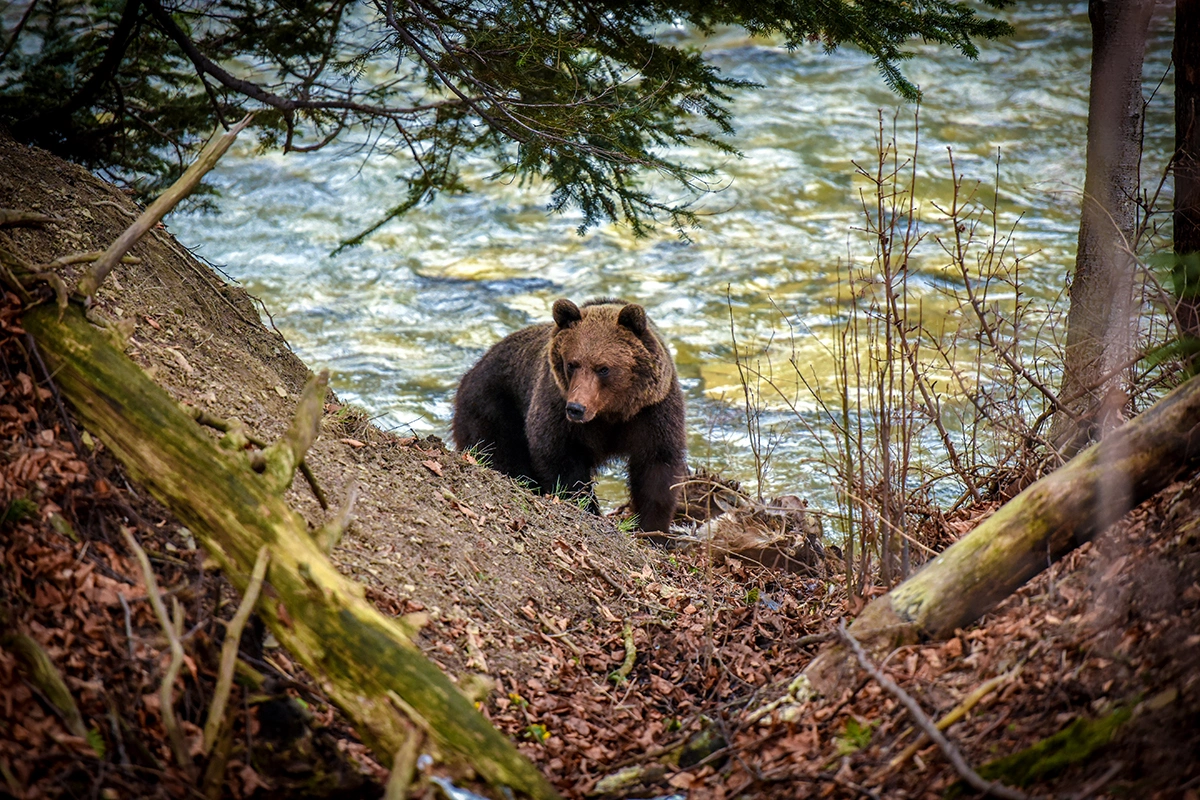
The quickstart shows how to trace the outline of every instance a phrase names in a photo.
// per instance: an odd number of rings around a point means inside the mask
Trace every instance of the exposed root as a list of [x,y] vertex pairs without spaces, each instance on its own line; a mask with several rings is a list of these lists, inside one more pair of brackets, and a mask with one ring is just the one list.
[[[936,722],[937,728],[943,731],[964,717],[967,713],[992,692],[1013,678],[1020,672],[1021,664],[1011,670],[988,680],[978,687],[957,706]],[[928,736],[924,732],[903,751],[889,762],[886,768],[880,772],[877,778],[882,779],[900,767],[930,741]]]
[[423,733],[414,727],[410,726],[411,730],[408,737],[395,754],[391,772],[384,796],[385,800],[407,800],[409,792],[417,766],[417,762],[420,749],[425,737]]
[[623,639],[625,650],[625,657],[621,666],[610,675],[610,679],[619,683],[625,681],[631,673],[636,660],[637,652],[634,641],[632,624],[627,621],[624,626],[623,633]]
[[61,221],[55,217],[37,213],[5,208],[0,208],[0,227],[9,227],[39,225]]
[[61,675],[55,667],[49,656],[38,642],[27,635],[16,633],[10,633],[0,638],[0,645],[17,657],[24,666],[29,681],[40,690],[57,712],[70,732],[77,737],[85,738],[88,732],[77,706]]

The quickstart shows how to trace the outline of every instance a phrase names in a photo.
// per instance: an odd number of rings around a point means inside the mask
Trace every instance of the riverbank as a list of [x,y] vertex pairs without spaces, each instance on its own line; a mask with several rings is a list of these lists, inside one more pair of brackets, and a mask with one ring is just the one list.
[[[913,738],[894,696],[866,678],[830,698],[778,705],[773,714],[756,714],[766,702],[782,698],[838,618],[856,612],[837,575],[786,575],[734,561],[713,565],[703,552],[666,553],[643,547],[605,520],[527,493],[429,439],[384,434],[351,408],[331,402],[308,463],[333,503],[359,484],[358,518],[333,558],[381,610],[424,623],[418,644],[467,690],[478,693],[484,711],[567,796],[580,797],[620,770],[638,768],[618,794],[645,796],[680,791],[691,797],[936,796],[957,777],[933,745],[892,764]],[[194,738],[212,695],[217,647],[237,600],[178,523],[124,477],[121,468],[57,406],[53,386],[19,327],[19,306],[10,296],[0,316],[6,370],[0,399],[4,524],[0,531],[0,595],[6,627],[38,642],[78,706],[82,734],[59,712],[8,641],[0,650],[0,791],[15,796],[185,796],[194,784],[173,759],[155,700],[166,649],[120,527],[133,528],[151,555],[159,584],[182,604],[189,662],[177,685],[176,711]],[[888,670],[936,719],[991,685],[950,734],[976,767],[1088,720],[1130,720],[1104,729],[1113,736],[1067,737],[1095,742],[1036,778],[1035,791],[1060,796],[1195,797],[1200,718],[1200,496],[1185,481],[1136,510],[1116,530],[1057,564],[973,628],[945,642],[901,649],[887,661]],[[128,353],[179,401],[241,422],[266,441],[283,432],[308,371],[278,335],[262,327],[252,301],[158,230],[133,251],[143,262],[120,268],[98,298],[100,312],[130,329]],[[369,753],[314,684],[277,648],[253,635],[243,639],[244,685],[235,696],[230,759],[215,794],[228,797],[379,796],[392,755]],[[35,263],[105,246],[137,212],[124,196],[71,165],[0,139],[0,207],[52,213],[59,221],[40,228],[5,228],[0,245]],[[287,498],[316,527],[327,517],[308,487],[298,480]]]

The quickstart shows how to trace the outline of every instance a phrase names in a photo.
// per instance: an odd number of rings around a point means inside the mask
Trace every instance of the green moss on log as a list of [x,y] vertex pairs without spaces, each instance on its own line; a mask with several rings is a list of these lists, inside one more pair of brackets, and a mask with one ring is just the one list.
[[[1086,762],[1095,753],[1110,742],[1120,727],[1131,718],[1132,710],[1124,706],[1102,717],[1093,719],[1079,718],[1057,733],[1040,741],[1021,751],[985,764],[977,772],[985,780],[1026,787],[1058,774],[1069,766]],[[960,781],[947,790],[945,797],[950,800],[971,791],[965,783]]]
[[334,703],[350,716],[363,739],[382,757],[396,752],[409,732],[397,703],[412,710],[438,746],[467,762],[495,786],[509,786],[537,799],[557,797],[552,787],[410,641],[411,630],[382,614],[364,600],[362,587],[342,576],[310,537],[304,519],[284,503],[267,480],[252,471],[244,457],[221,450],[178,405],[133,362],[111,346],[109,336],[86,321],[77,307],[67,309],[60,322],[57,309],[42,307],[25,314],[23,325],[36,339],[60,389],[86,427],[112,450],[134,477],[191,529],[239,591],[245,591],[259,547],[266,543],[272,558],[258,609],[276,638],[300,661]]
[[[945,637],[965,627],[1047,567],[1099,533],[1177,477],[1200,464],[1200,377],[1181,385],[1141,415],[1058,470],[1033,484],[973,530],[889,593],[871,602],[848,630],[870,652],[880,656],[900,644]],[[847,650],[839,642],[824,649],[805,671],[817,690],[827,694],[852,679],[853,664]]]

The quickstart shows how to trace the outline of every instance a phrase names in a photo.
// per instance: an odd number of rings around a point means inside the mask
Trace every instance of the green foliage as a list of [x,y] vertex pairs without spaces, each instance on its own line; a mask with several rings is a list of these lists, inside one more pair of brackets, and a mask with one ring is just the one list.
[[1174,298],[1182,300],[1194,300],[1200,296],[1200,252],[1178,254],[1171,252],[1161,252],[1151,256],[1146,260],[1149,267],[1164,285],[1170,287],[1171,294]]
[[475,463],[481,467],[490,468],[492,464],[492,455],[490,450],[476,443],[464,452],[464,456],[474,460]]
[[637,529],[638,523],[638,518],[636,514],[621,518],[617,522],[617,528],[619,532],[627,534],[632,532]]
[[847,722],[841,735],[834,738],[838,756],[850,755],[863,749],[870,745],[873,729],[880,723],[877,721],[871,721],[864,725],[859,723],[855,718],[851,717]]
[[[1154,254],[1147,259],[1148,266],[1155,274],[1161,284],[1170,288],[1171,296],[1176,303],[1194,305],[1200,297],[1200,252],[1181,254],[1166,252]],[[1200,338],[1180,330],[1178,335],[1163,344],[1156,346],[1147,353],[1144,362],[1149,369],[1173,362],[1182,365],[1182,378],[1189,378],[1200,372]]]
[[107,753],[105,740],[97,728],[92,728],[87,731],[86,740],[99,759],[103,760]]
[[15,524],[32,517],[37,513],[38,507],[36,503],[26,498],[16,498],[9,503],[0,516],[0,526],[11,524]]
[[540,724],[530,724],[525,729],[524,736],[540,744],[545,742],[551,735],[546,727]]
[[[666,26],[686,25],[702,33],[740,24],[753,34],[780,37],[790,49],[817,41],[828,50],[851,44],[872,55],[886,83],[907,99],[919,93],[899,70],[913,38],[949,46],[970,59],[977,55],[975,40],[1005,35],[1009,25],[980,17],[966,3],[937,0],[913,4],[904,0],[803,0],[766,4],[716,0],[664,0],[659,2],[548,0],[507,3],[377,0],[363,7],[344,0],[10,0],[0,7],[0,22],[13,33],[0,43],[0,119],[18,139],[47,148],[151,194],[175,178],[205,134],[253,109],[260,145],[304,152],[347,138],[401,157],[409,166],[397,198],[371,228],[342,245],[355,245],[382,223],[444,192],[464,192],[458,164],[468,154],[484,155],[497,165],[497,178],[547,181],[553,210],[580,209],[584,228],[604,220],[625,220],[638,234],[663,215],[681,230],[696,221],[686,199],[672,204],[655,198],[640,180],[648,169],[669,177],[694,194],[705,189],[704,173],[671,156],[672,146],[704,144],[731,154],[730,92],[748,84],[724,76],[696,52],[659,36]],[[983,0],[998,9],[1010,0]]]

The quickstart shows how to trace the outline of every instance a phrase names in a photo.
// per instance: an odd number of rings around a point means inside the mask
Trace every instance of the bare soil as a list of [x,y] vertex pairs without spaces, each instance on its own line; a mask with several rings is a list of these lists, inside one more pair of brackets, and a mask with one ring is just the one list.
[[[894,761],[914,739],[910,721],[894,697],[866,677],[837,696],[790,704],[786,692],[837,620],[858,610],[836,575],[805,578],[734,561],[714,565],[705,553],[657,551],[569,504],[535,496],[430,439],[399,438],[370,427],[362,413],[329,399],[321,436],[307,459],[333,502],[358,484],[357,519],[333,558],[387,614],[427,613],[420,646],[469,691],[481,690],[481,709],[570,797],[585,796],[622,769],[628,780],[610,796],[939,798],[959,778],[933,744]],[[20,303],[8,294],[0,311],[0,521],[0,798],[195,796],[197,783],[173,762],[154,697],[165,667],[165,645],[119,527],[131,527],[151,555],[160,585],[184,605],[188,665],[177,683],[176,710],[193,739],[202,724],[215,677],[216,651],[237,599],[180,527],[62,412],[20,323]],[[947,732],[975,767],[1032,745],[1080,720],[1102,719],[1122,708],[1131,717],[1112,738],[1030,779],[1034,796],[1199,799],[1200,757],[1200,496],[1195,479],[1177,484],[1142,506],[1105,537],[1064,559],[976,625],[947,641],[899,649],[884,668],[937,719],[995,676],[1008,676]],[[134,325],[128,353],[180,401],[242,422],[267,441],[283,432],[308,372],[277,333],[262,327],[253,299],[195,259],[160,228],[133,250],[143,263],[120,267],[98,296],[101,313]],[[211,797],[378,797],[391,755],[370,753],[285,652],[250,634],[242,639],[242,656],[267,682],[236,689],[235,750]],[[41,227],[0,229],[0,246],[35,263],[105,247],[140,211],[125,196],[78,168],[0,137],[0,207],[51,213],[60,221]],[[89,736],[72,733],[4,635],[24,633],[42,646],[78,704]],[[298,479],[288,498],[316,527],[326,518],[306,484]],[[414,786],[413,797],[435,796],[428,774]],[[757,719],[751,713],[773,699],[783,703]]]
[[[649,566],[647,548],[617,531],[614,523],[519,489],[508,479],[468,462],[435,439],[398,438],[368,425],[362,412],[337,403],[331,392],[322,434],[306,458],[331,504],[337,506],[355,482],[358,486],[355,520],[335,557],[346,573],[385,594],[421,604],[436,621],[471,615],[488,619],[521,618],[521,608],[530,607],[576,624],[595,615],[597,600],[546,556],[556,548],[571,553],[587,550],[592,568],[620,576]],[[118,267],[97,297],[100,313],[135,324],[128,354],[181,403],[198,406],[218,417],[241,419],[249,432],[269,442],[285,430],[309,371],[278,333],[263,327],[253,298],[193,257],[161,227],[131,251],[143,263]],[[4,232],[9,247],[37,264],[74,252],[102,250],[141,210],[119,191],[93,178],[84,169],[0,138],[0,207],[39,211],[62,220],[40,228],[13,228]],[[539,662],[537,641],[510,647],[506,630],[496,630],[494,642],[486,635],[484,650],[500,668]],[[288,500],[317,527],[326,517],[305,482],[297,479]],[[609,598],[615,614],[628,615],[620,597]],[[83,266],[61,272],[72,286]],[[461,670],[466,662],[446,655],[447,666]]]

